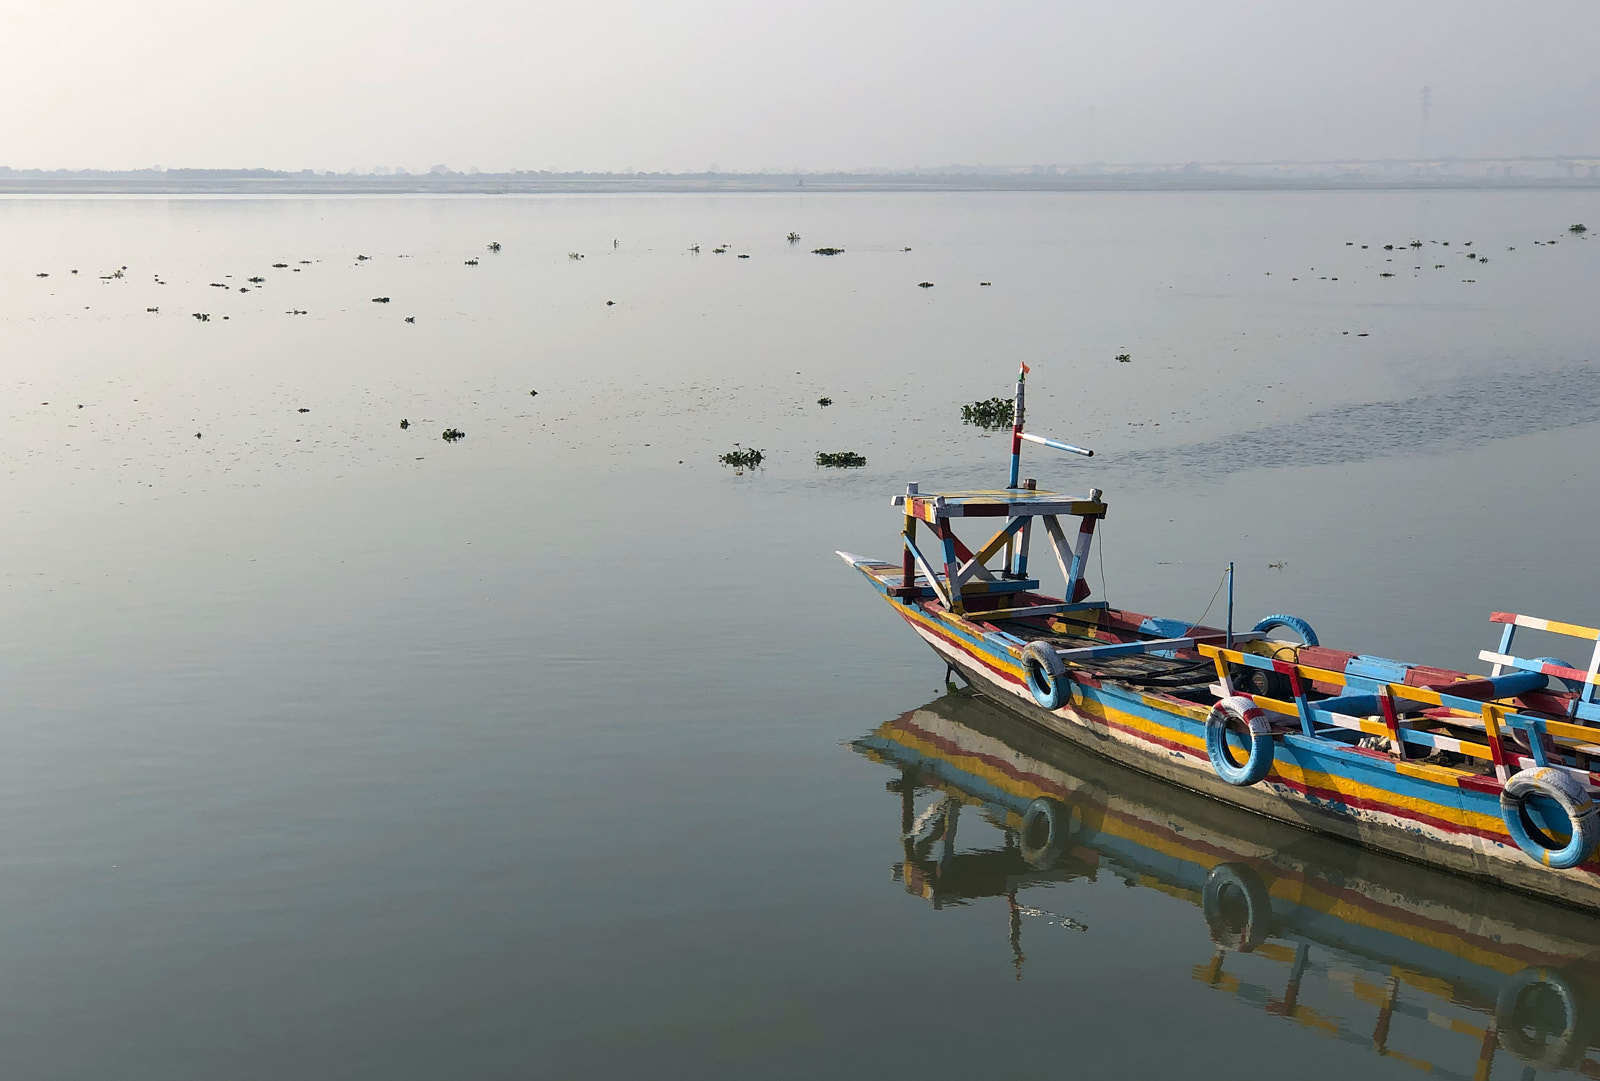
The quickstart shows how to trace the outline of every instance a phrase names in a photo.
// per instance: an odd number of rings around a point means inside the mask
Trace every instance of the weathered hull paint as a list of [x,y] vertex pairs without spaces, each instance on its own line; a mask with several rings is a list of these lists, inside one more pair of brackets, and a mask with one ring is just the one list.
[[1400,762],[1384,754],[1287,733],[1278,739],[1272,772],[1258,785],[1238,788],[1219,779],[1211,767],[1204,747],[1205,708],[1108,682],[1093,686],[1075,682],[1071,703],[1053,712],[1038,706],[1027,688],[1023,672],[1003,646],[924,612],[919,606],[884,597],[938,656],[968,679],[979,693],[1052,733],[1114,761],[1204,795],[1304,829],[1341,838],[1428,865],[1481,878],[1569,904],[1600,909],[1600,859],[1592,858],[1577,869],[1561,870],[1535,864],[1514,844],[1501,819],[1497,784],[1474,785],[1472,777],[1422,763]]

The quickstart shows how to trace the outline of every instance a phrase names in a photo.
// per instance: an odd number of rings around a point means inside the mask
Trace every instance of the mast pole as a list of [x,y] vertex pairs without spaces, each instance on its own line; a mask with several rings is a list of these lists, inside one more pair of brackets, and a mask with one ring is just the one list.
[[1024,426],[1025,404],[1025,377],[1029,370],[1027,364],[1021,362],[1017,379],[1008,489],[1019,488],[1020,456]]

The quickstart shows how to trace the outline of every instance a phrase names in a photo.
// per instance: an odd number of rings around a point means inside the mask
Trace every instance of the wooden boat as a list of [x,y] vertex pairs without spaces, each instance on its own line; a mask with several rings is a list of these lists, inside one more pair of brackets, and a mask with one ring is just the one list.
[[[892,501],[903,515],[901,559],[890,562],[839,552],[942,659],[980,692],[1050,732],[1145,773],[1269,817],[1431,865],[1586,907],[1600,907],[1600,819],[1593,801],[1600,755],[1600,629],[1499,611],[1489,617],[1500,630],[1497,647],[1479,654],[1491,670],[1474,674],[1322,646],[1310,624],[1292,615],[1273,614],[1238,634],[1232,628],[1231,578],[1227,626],[1215,627],[1117,609],[1093,598],[1085,573],[1097,524],[1108,512],[1099,488],[1078,496],[1040,490],[1032,479],[1019,480],[1021,447],[1025,441],[1089,457],[1093,452],[1024,430],[1026,365],[1018,377],[1007,488],[925,494],[914,483]],[[1518,629],[1546,631],[1580,640],[1591,650],[1586,669],[1552,657],[1522,658],[1512,651]],[[1066,587],[1061,597],[1044,594],[1028,567],[1035,521],[1041,526]],[[999,528],[971,549],[954,532],[969,519],[987,519]],[[919,527],[931,533],[933,558],[924,553]]]
[[[1087,879],[1152,890],[1200,911],[1193,923],[1195,948],[1166,969],[1157,958],[1140,957],[1141,979],[1191,983],[1260,1010],[1274,1024],[1370,1050],[1438,1077],[1486,1078],[1509,1057],[1526,1067],[1600,1077],[1600,947],[1590,914],[1491,888],[1478,888],[1440,872],[1322,838],[1188,794],[1078,749],[962,690],[882,724],[852,747],[898,773],[888,788],[898,796],[900,849],[892,878],[935,907],[1002,904],[1013,966],[1024,977],[1024,929],[1123,935],[1128,930],[1052,910],[1073,907],[1076,893],[1050,887]],[[1248,1047],[1254,1035],[1242,1030],[1233,1037]],[[1152,989],[1153,996],[1172,1002],[1175,992]]]

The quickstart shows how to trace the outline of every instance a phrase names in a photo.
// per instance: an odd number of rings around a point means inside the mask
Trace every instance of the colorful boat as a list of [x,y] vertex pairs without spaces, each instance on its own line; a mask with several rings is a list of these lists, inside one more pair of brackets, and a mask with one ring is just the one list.
[[1141,956],[1140,979],[1191,983],[1234,1000],[1302,1033],[1362,1047],[1437,1077],[1486,1079],[1509,1058],[1521,1066],[1600,1078],[1600,951],[1590,914],[1490,888],[1476,888],[1440,872],[1331,841],[1200,798],[1089,755],[963,690],[882,724],[852,745],[858,752],[897,771],[900,851],[892,869],[895,882],[935,906],[1003,905],[1002,928],[1019,978],[1039,961],[1025,961],[1024,933],[1127,933],[1068,913],[1079,895],[1052,886],[1088,879],[1153,890],[1195,908],[1193,952],[1179,955],[1170,969]]
[[[892,501],[903,515],[901,557],[889,562],[839,552],[938,655],[978,691],[1054,734],[1151,775],[1266,816],[1403,857],[1586,907],[1600,907],[1600,819],[1593,801],[1600,755],[1600,629],[1498,611],[1489,618],[1500,630],[1496,647],[1480,654],[1490,671],[1475,674],[1326,647],[1304,619],[1275,613],[1241,632],[1233,631],[1231,576],[1226,626],[1215,627],[1117,609],[1092,598],[1086,572],[1097,525],[1108,512],[1099,488],[1078,496],[1046,491],[1018,475],[1024,442],[1091,457],[1092,451],[1025,431],[1025,365],[1017,379],[1009,484],[1003,489],[925,493],[914,483]],[[1586,668],[1552,657],[1524,658],[1513,653],[1518,629],[1546,631],[1580,640],[1590,652]],[[1062,597],[1046,595],[1028,567],[1036,521],[1065,583]],[[967,519],[987,519],[998,529],[971,548],[954,531]]]

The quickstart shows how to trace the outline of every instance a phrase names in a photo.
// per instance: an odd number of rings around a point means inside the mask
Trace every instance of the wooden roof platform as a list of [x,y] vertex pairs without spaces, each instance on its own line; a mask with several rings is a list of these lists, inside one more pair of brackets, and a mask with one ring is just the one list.
[[968,517],[1031,517],[1051,515],[1103,518],[1108,510],[1096,489],[1086,496],[1074,496],[1056,492],[1023,488],[955,491],[940,493],[919,493],[913,484],[907,493],[893,497],[892,506],[905,508],[905,514],[930,523],[945,519]]

